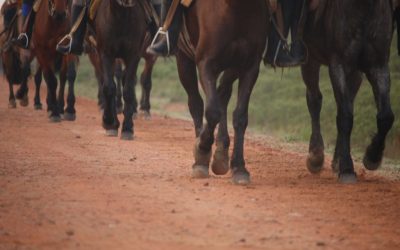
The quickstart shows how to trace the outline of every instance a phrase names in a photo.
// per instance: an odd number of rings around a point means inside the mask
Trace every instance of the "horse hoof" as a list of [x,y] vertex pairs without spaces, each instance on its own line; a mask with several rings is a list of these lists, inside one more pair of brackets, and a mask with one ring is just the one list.
[[143,115],[144,120],[151,120],[151,115],[149,111],[143,111],[142,115]]
[[312,174],[316,174],[320,173],[323,167],[324,161],[324,154],[322,153],[323,154],[318,153],[316,154],[312,152],[310,152],[307,158],[306,164],[307,168]]
[[136,120],[138,115],[136,112],[134,114],[133,112],[132,119],[135,120]]
[[50,122],[55,123],[61,122],[61,117],[59,116],[50,116],[49,119]]
[[246,185],[250,184],[250,177],[249,173],[243,172],[237,172],[233,174],[232,179],[232,183],[236,185]]
[[375,162],[374,162],[370,160],[369,160],[367,156],[364,156],[363,161],[363,163],[366,169],[369,170],[373,171],[378,169],[380,167],[381,163],[381,161]]
[[42,110],[42,104],[35,104],[34,106],[34,110]]
[[194,165],[192,168],[192,178],[201,179],[208,178],[209,176],[209,171],[207,166],[201,165]]
[[28,96],[26,95],[24,95],[22,99],[20,101],[20,105],[24,107],[28,106],[29,102]]
[[134,138],[134,137],[132,132],[122,132],[121,135],[121,139],[124,140],[133,140]]
[[106,136],[113,137],[117,137],[118,135],[118,130],[116,129],[110,129],[106,130]]
[[76,119],[76,114],[72,113],[64,113],[63,118],[64,120],[69,121],[75,121]]
[[213,173],[217,175],[225,175],[229,170],[229,158],[228,149],[221,149],[217,148],[214,154],[213,159],[211,166]]
[[8,108],[13,109],[14,109],[18,106],[17,105],[15,100],[10,100],[8,106]]
[[357,183],[357,178],[355,173],[346,173],[342,174],[339,174],[338,182],[342,184],[353,184]]

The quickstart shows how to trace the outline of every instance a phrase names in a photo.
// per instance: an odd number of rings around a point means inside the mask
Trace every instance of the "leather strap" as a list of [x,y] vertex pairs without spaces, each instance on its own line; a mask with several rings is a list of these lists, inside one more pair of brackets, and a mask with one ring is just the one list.
[[169,28],[171,24],[175,14],[176,10],[178,7],[180,3],[180,0],[173,0],[171,5],[169,9],[163,25],[162,28],[163,31],[167,31]]

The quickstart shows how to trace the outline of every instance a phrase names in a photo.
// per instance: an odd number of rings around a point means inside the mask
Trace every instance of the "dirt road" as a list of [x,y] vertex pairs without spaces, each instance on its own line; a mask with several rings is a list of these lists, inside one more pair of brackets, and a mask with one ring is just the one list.
[[136,120],[134,141],[123,141],[105,136],[95,102],[80,97],[77,101],[77,122],[48,123],[45,111],[34,111],[32,106],[12,110],[7,108],[7,87],[3,79],[0,86],[0,249],[231,249],[400,249],[400,182],[382,177],[373,173],[361,173],[359,184],[347,186],[337,184],[336,178],[329,170],[329,160],[321,176],[314,176],[308,173],[305,166],[305,155],[269,145],[268,141],[246,140],[246,161],[252,176],[252,183],[249,187],[233,186],[229,177],[214,177],[204,180],[194,180],[190,178],[192,160],[193,130],[191,122],[156,116],[150,121]]

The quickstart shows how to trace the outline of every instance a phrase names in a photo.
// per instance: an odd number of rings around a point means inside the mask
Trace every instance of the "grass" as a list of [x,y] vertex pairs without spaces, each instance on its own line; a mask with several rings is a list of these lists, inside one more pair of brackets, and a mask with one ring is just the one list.
[[[308,142],[310,134],[310,119],[306,105],[305,94],[306,89],[301,77],[299,67],[283,71],[267,68],[262,65],[260,75],[253,92],[249,108],[249,128],[257,133],[275,136],[286,142]],[[187,99],[186,93],[180,85],[174,59],[164,59],[160,58],[155,67],[153,75],[153,86],[151,100],[153,109],[165,114],[165,106],[173,103],[186,105]],[[371,137],[376,131],[376,110],[372,91],[368,82],[364,80],[355,102],[355,113],[352,137],[353,150],[355,154],[361,154],[370,141]],[[324,97],[321,115],[321,125],[324,138],[328,151],[332,151],[336,138],[336,106],[326,67],[321,69],[320,86]],[[92,67],[86,57],[83,57],[79,66],[77,90],[78,94],[94,99],[97,95],[97,84]],[[391,60],[392,85],[391,94],[392,107],[396,117],[400,117],[400,59],[393,49]],[[396,160],[400,160],[400,119],[397,118],[389,135],[385,152],[386,156]],[[230,111],[234,110],[235,98],[235,93],[229,107]],[[181,113],[184,117],[189,117],[189,111]],[[141,72],[141,66],[138,72]]]

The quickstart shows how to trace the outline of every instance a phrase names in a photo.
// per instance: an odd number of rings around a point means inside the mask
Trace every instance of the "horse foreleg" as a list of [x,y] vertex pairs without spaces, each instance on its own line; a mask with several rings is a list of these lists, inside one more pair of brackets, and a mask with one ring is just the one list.
[[199,92],[198,81],[197,75],[196,66],[193,60],[190,59],[180,50],[176,56],[177,67],[180,81],[186,92],[188,96],[188,105],[190,113],[192,117],[195,129],[195,133],[196,137],[199,137],[203,123],[204,105],[203,100]]
[[27,64],[23,66],[22,71],[22,80],[21,85],[16,94],[16,97],[19,101],[20,99],[20,105],[25,107],[28,106],[29,102],[28,95],[28,90],[29,92],[27,81],[28,83],[28,78],[30,74],[30,65],[29,63],[25,63]]
[[[350,101],[352,105],[354,105],[354,101],[362,82],[362,78],[360,72],[356,71],[347,76],[346,83],[349,90]],[[338,173],[339,171],[339,150],[340,150],[338,146],[340,144],[336,144],[336,145],[333,158],[331,167],[332,167],[333,172]],[[340,139],[338,133],[337,141],[341,140]]]
[[199,73],[202,85],[204,91],[206,96],[206,103],[205,116],[207,123],[203,127],[197,140],[195,144],[194,153],[195,162],[193,166],[192,173],[193,178],[205,178],[209,176],[209,165],[211,157],[211,149],[214,142],[214,131],[216,126],[220,121],[221,117],[221,113],[219,100],[216,88],[216,84],[217,78],[219,72],[214,72],[213,69],[214,68],[209,60],[202,60],[198,65],[199,69]]
[[141,75],[140,81],[141,83],[142,91],[140,103],[140,110],[143,111],[145,119],[150,119],[150,110],[151,106],[150,103],[150,94],[152,86],[152,73],[154,65],[157,59],[157,57],[149,55],[145,55],[145,63],[143,71]]
[[329,72],[337,106],[337,115],[336,120],[338,135],[337,134],[336,149],[337,160],[339,167],[339,182],[344,183],[354,183],[357,181],[353,163],[350,152],[350,140],[353,124],[353,112],[352,93],[346,81],[346,76],[343,65],[334,62],[329,67]]
[[322,104],[323,97],[319,86],[319,82],[320,64],[311,58],[306,64],[301,67],[303,80],[307,88],[306,93],[307,106],[311,117],[311,121],[312,131],[309,144],[309,153],[306,164],[308,169],[311,173],[318,173],[322,170],[324,162],[324,144],[323,139],[321,134],[320,119],[320,115]]
[[42,106],[40,96],[40,88],[42,80],[42,71],[40,67],[39,66],[34,76],[35,88],[34,106],[34,109],[37,110],[41,110],[42,108]]
[[68,83],[68,85],[67,106],[65,110],[64,119],[70,121],[74,121],[76,118],[75,102],[76,100],[74,92],[74,86],[76,78],[76,63],[75,58],[70,58],[72,59],[68,59],[67,73],[66,76]]
[[244,137],[245,133],[248,123],[248,107],[252,90],[255,84],[258,77],[259,71],[259,61],[250,68],[245,72],[241,75],[239,79],[238,94],[237,104],[233,114],[234,140],[234,145],[231,160],[232,180],[234,184],[245,185],[250,183],[250,175],[245,166],[244,155]]
[[49,68],[45,68],[47,69],[43,69],[43,72],[45,80],[47,85],[47,89],[48,93],[47,97],[49,116],[50,121],[53,122],[60,122],[61,120],[59,109],[57,103],[57,92],[56,94],[57,88],[57,79],[54,74],[52,70]]
[[[123,74],[122,63],[120,60],[116,60],[115,65],[115,77],[117,82],[116,99],[116,103],[117,113],[120,114],[123,112],[122,93],[122,88],[123,88],[122,84],[123,80]],[[135,106],[135,110],[136,112],[136,108]]]
[[67,80],[66,76],[67,66],[63,63],[62,68],[61,68],[59,76],[60,80],[60,84],[59,89],[57,103],[59,111],[63,118],[64,118],[64,109],[65,103],[64,96],[66,81]]
[[117,117],[115,97],[116,95],[116,87],[113,76],[114,75],[113,70],[114,59],[110,58],[103,54],[100,55],[101,61],[103,77],[103,81],[104,79],[103,86],[104,103],[103,122],[102,124],[108,136],[118,136],[118,129],[120,124]]
[[227,109],[228,105],[232,92],[232,87],[234,82],[238,77],[237,70],[226,70],[221,79],[220,84],[217,90],[220,101],[221,107],[221,119],[218,128],[218,132],[216,138],[216,148],[214,153],[212,162],[211,166],[214,173],[218,175],[222,175],[226,174],[229,170],[229,149],[230,141],[227,124]]
[[122,128],[121,139],[128,140],[132,140],[134,132],[133,123],[133,114],[135,113],[136,103],[135,94],[136,74],[140,58],[134,58],[129,60],[125,60],[126,66],[123,87],[124,110],[123,109],[124,119]]
[[371,84],[373,91],[378,112],[377,117],[376,115],[378,132],[373,138],[371,144],[367,148],[363,161],[365,167],[369,170],[376,170],[380,166],[383,157],[383,153],[385,146],[385,142],[386,136],[388,132],[391,128],[393,124],[394,120],[394,116],[393,112],[391,108],[390,97],[390,73],[387,65],[381,68],[375,68],[369,69],[367,73],[367,77]]
[[16,108],[17,104],[16,106],[16,99],[14,93],[13,87],[13,83],[12,82],[8,82],[9,86],[9,100],[8,107],[11,108]]

